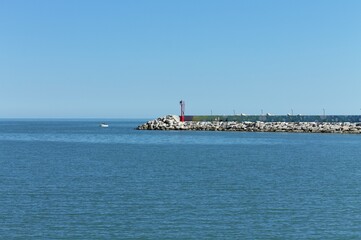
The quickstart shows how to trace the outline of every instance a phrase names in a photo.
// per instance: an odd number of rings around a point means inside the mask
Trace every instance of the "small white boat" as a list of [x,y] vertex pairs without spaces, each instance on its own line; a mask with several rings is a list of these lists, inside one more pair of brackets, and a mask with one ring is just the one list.
[[105,128],[109,127],[109,125],[105,123],[101,123],[100,126],[100,127]]

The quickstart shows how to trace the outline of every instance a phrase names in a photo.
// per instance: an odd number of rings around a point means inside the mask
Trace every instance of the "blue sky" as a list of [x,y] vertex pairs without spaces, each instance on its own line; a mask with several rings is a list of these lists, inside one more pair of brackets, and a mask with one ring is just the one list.
[[361,1],[304,0],[300,1],[237,0],[215,1],[206,0],[188,1],[94,1],[2,0],[0,4],[0,117],[51,117],[140,118],[149,118],[179,113],[179,100],[185,99],[187,115],[238,113],[258,114],[262,111],[277,114],[287,114],[293,109],[295,114],[321,114],[324,108],[327,114],[361,114],[360,92],[361,88]]

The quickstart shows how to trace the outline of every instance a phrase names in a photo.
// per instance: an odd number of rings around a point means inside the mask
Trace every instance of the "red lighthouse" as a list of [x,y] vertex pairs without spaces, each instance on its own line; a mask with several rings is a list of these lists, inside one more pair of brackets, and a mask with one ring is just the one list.
[[180,102],[181,110],[180,121],[183,122],[185,121],[184,113],[185,109],[185,103],[182,99]]

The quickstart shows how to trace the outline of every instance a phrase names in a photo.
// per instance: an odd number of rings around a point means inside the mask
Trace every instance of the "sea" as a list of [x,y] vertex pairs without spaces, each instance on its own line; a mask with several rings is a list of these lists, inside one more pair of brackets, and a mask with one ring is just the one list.
[[288,133],[209,132],[203,131],[140,131],[134,129],[147,120],[108,120],[109,128],[101,128],[99,119],[63,119],[58,120],[50,119],[2,119],[0,123],[0,239],[361,239],[361,135]]

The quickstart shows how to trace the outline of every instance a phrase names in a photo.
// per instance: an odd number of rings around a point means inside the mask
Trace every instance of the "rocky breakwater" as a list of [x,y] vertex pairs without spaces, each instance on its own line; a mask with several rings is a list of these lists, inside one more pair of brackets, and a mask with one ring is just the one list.
[[180,122],[179,116],[171,115],[167,116],[150,121],[137,127],[138,130],[185,130],[208,131],[230,131],[253,132],[287,132],[310,133],[348,133],[361,134],[361,123],[337,122],[332,123],[326,122],[259,122],[261,121],[253,122],[222,122],[218,121],[212,122]]

